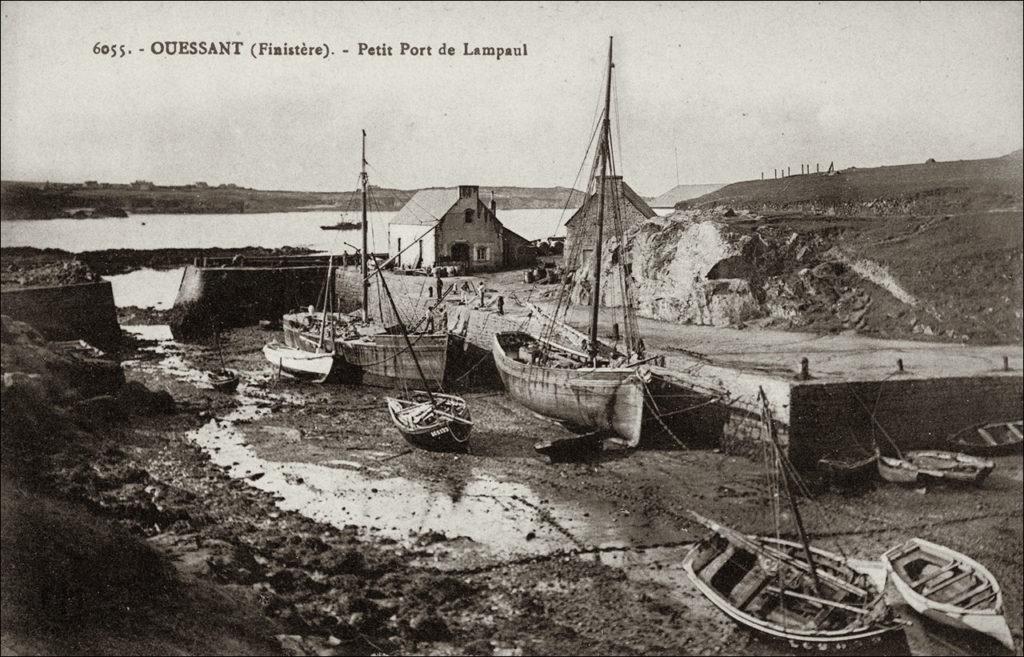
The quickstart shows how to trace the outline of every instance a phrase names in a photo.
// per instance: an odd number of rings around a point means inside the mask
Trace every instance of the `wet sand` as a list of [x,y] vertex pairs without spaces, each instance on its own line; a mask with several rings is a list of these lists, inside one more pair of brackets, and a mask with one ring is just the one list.
[[[295,650],[344,649],[324,643],[339,629],[323,618],[340,616],[329,601],[345,599],[344,627],[364,627],[356,637],[389,652],[529,654],[537,653],[788,654],[790,647],[763,641],[729,621],[688,583],[678,563],[704,531],[687,518],[690,508],[750,533],[768,532],[763,471],[754,461],[709,450],[659,449],[605,453],[586,463],[551,465],[533,452],[534,442],[564,434],[564,430],[532,415],[500,391],[468,393],[475,423],[469,455],[427,453],[408,446],[389,423],[383,404],[384,389],[316,385],[276,378],[258,349],[276,333],[246,327],[225,335],[227,365],[243,372],[244,382],[236,396],[204,389],[200,370],[215,366],[215,352],[201,347],[174,345],[160,327],[149,327],[135,359],[125,364],[129,378],[169,391],[190,411],[176,421],[138,420],[134,430],[139,462],[154,476],[199,496],[202,504],[223,517],[225,539],[298,573],[265,587],[287,606],[283,616],[303,615]],[[982,489],[876,487],[853,496],[824,490],[800,507],[817,546],[870,560],[910,536],[920,536],[959,549],[987,564],[1005,588],[1007,621],[1021,644],[1022,458],[1003,457]],[[351,596],[318,569],[326,552],[275,544],[284,531],[306,538],[317,533],[344,535],[346,550],[358,550],[371,565]],[[880,654],[961,654],[1002,650],[995,643],[946,631],[901,610],[915,624],[900,638],[875,647]],[[187,562],[206,563],[187,538],[166,530],[153,539]]]

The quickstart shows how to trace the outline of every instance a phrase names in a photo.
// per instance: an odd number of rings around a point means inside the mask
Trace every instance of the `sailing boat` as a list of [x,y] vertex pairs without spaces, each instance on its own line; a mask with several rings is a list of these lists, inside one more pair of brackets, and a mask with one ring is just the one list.
[[[396,324],[388,325],[369,317],[369,280],[382,269],[374,261],[374,272],[369,272],[368,225],[368,196],[369,179],[366,169],[366,132],[362,131],[361,192],[361,245],[360,252],[361,302],[359,311],[352,314],[337,312],[333,309],[334,281],[333,268],[329,265],[322,313],[311,307],[306,311],[284,314],[282,322],[286,346],[294,350],[330,355],[332,369],[329,375],[342,382],[388,387],[421,385],[420,368],[430,387],[437,389],[447,380],[449,355],[455,351],[454,341],[447,331],[437,332],[423,331],[418,324],[410,333],[412,340],[407,345],[401,333],[396,313]],[[330,362],[320,357],[314,362],[300,354],[289,353],[288,363],[302,365],[315,365],[322,370]]]
[[368,273],[367,218],[367,194],[369,179],[366,169],[366,130],[362,134],[362,163],[360,177],[362,205],[362,228],[361,269],[362,285],[360,317],[348,324],[344,337],[334,344],[358,377],[358,383],[387,387],[424,385],[431,389],[440,389],[448,382],[449,360],[454,361],[455,343],[447,330],[436,332],[429,330],[430,322],[420,322],[409,332],[402,323],[390,293],[386,291],[392,308],[394,324],[385,326],[383,317],[378,321],[369,317],[369,279],[378,274],[382,287],[386,286],[381,265],[375,264],[375,273]]
[[[573,332],[553,318],[546,324],[549,335],[536,337],[524,332],[500,332],[495,335],[492,348],[496,365],[503,383],[512,397],[537,414],[553,419],[596,438],[602,433],[613,432],[631,448],[639,443],[643,418],[644,386],[637,367],[643,359],[642,342],[635,334],[635,318],[629,316],[631,303],[624,303],[627,352],[622,353],[603,344],[598,338],[602,252],[605,223],[607,182],[612,174],[610,115],[611,78],[613,69],[612,42],[610,38],[602,127],[592,173],[600,169],[592,299],[589,333],[586,339],[574,341],[565,334]],[[625,285],[625,264],[619,259]],[[537,447],[542,451],[553,446]],[[619,211],[615,203],[614,216]]]
[[220,338],[220,329],[217,329],[214,334],[217,342],[217,357],[220,361],[220,369],[212,372],[207,372],[206,377],[213,389],[222,392],[234,392],[238,387],[238,372],[229,368],[224,362],[224,351],[221,347]]
[[285,342],[272,341],[263,348],[264,356],[282,373],[298,378],[323,383],[345,370],[345,363],[336,356],[334,341],[339,319],[338,314],[330,312],[333,296],[333,255],[328,261],[322,312],[318,313],[312,305],[304,312],[284,314],[282,322]]
[[[841,649],[880,637],[901,627],[884,600],[885,570],[811,546],[806,534],[763,389],[758,392],[762,408],[762,419],[770,444],[765,446],[767,459],[772,465],[768,474],[779,473],[799,534],[799,542],[770,537],[749,536],[690,511],[695,520],[713,533],[695,546],[683,561],[683,567],[692,583],[714,604],[736,621],[752,629],[802,648]],[[780,517],[774,485],[771,498],[775,518]]]
[[397,322],[398,329],[405,344],[423,389],[410,391],[403,397],[388,397],[386,400],[390,416],[397,429],[410,444],[433,451],[451,451],[468,452],[468,438],[473,425],[468,406],[461,397],[431,390],[431,385],[427,380],[419,359],[418,353],[401,318],[382,271],[377,269],[381,285]]

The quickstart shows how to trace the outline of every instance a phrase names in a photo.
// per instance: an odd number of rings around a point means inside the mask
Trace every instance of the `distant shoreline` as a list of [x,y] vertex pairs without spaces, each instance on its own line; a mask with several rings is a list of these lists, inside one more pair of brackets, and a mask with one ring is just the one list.
[[[86,219],[155,214],[210,215],[332,211],[355,212],[360,206],[359,192],[300,192],[255,190],[232,185],[208,186],[203,183],[183,186],[157,186],[142,180],[128,185],[90,182],[84,183],[47,183],[0,181],[0,220],[46,220],[62,218]],[[559,209],[567,205],[577,207],[583,202],[583,192],[565,188],[481,187],[481,198],[487,202],[492,194],[499,210],[539,209]],[[418,190],[402,190],[370,187],[370,212],[394,212],[400,210]]]

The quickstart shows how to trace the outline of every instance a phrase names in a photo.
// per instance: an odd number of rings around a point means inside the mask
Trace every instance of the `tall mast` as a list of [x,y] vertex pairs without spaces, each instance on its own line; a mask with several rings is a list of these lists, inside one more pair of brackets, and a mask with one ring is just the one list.
[[772,415],[769,408],[767,398],[763,388],[759,388],[759,397],[761,402],[763,419],[776,459],[779,464],[788,499],[809,568],[813,587],[816,594],[821,595],[821,587],[813,555],[808,541],[800,512],[790,480],[789,473],[783,458]]
[[604,114],[601,138],[599,142],[599,156],[601,160],[601,170],[597,230],[595,250],[595,268],[591,320],[589,338],[589,357],[595,367],[597,363],[598,349],[598,325],[600,298],[601,271],[605,193],[608,159],[608,149],[610,133],[610,103],[611,81],[613,65],[612,55],[613,38],[609,37],[608,69],[606,84],[606,92]]
[[366,169],[366,132],[362,129],[362,150],[360,179],[362,204],[361,221],[361,262],[362,294],[361,314],[363,323],[368,321],[368,307],[369,291],[367,249],[367,231],[368,227],[367,216],[367,198],[368,176]]

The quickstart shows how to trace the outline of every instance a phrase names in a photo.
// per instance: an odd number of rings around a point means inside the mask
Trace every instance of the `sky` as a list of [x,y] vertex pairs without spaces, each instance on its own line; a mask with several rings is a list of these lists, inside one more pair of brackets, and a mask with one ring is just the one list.
[[[458,185],[570,186],[576,181],[599,107],[609,36],[615,39],[613,123],[617,133],[618,169],[640,194],[657,195],[680,183],[726,183],[772,175],[773,169],[834,161],[839,168],[998,156],[1022,147],[1023,137],[1022,3],[1007,3],[427,3],[3,3],[0,62],[0,178],[26,180],[236,184],[263,189],[326,191],[356,188],[361,128],[367,130],[371,184],[404,188]],[[152,54],[154,41],[242,41],[241,56],[172,56]],[[297,56],[251,58],[248,49],[255,42],[327,44],[332,52],[326,59]],[[475,46],[527,46],[527,56],[497,58],[462,54],[465,42]],[[96,44],[125,44],[132,54],[113,58],[93,53]],[[393,46],[393,56],[357,55],[358,44]],[[432,47],[432,55],[399,55],[400,43]],[[442,42],[456,47],[456,55],[438,55]]]

